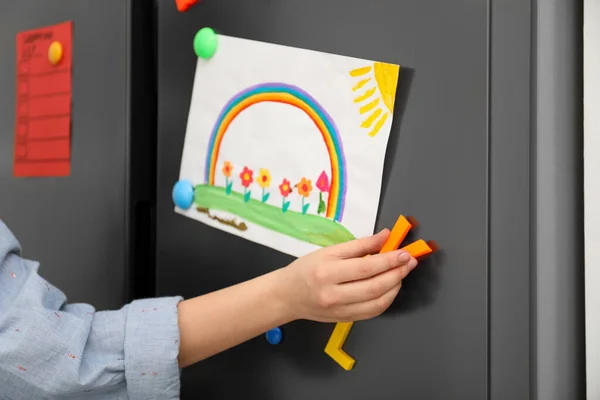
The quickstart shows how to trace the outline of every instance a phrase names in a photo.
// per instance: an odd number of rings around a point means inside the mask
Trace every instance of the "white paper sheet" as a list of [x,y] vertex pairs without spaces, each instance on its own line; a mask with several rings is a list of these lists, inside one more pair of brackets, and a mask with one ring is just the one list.
[[[399,66],[219,35],[217,52],[210,60],[198,59],[179,178],[195,184],[195,204],[186,210],[175,207],[176,212],[222,230],[297,257],[324,246],[372,234],[378,210],[384,159],[392,121]],[[252,182],[248,184],[250,174],[252,170]]]

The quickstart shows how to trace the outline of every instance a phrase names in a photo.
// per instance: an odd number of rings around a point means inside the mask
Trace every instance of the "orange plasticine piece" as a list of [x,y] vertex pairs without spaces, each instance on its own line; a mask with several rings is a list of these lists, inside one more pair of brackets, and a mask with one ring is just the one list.
[[402,250],[406,250],[410,253],[412,257],[416,258],[421,257],[430,253],[433,251],[429,245],[428,245],[424,240],[420,239],[402,248]]
[[385,253],[393,251],[397,249],[400,245],[412,227],[412,226],[409,222],[405,217],[401,215],[397,220],[388,238],[379,253]]
[[[352,322],[341,322],[336,324],[324,351],[344,369],[348,371],[352,369],[356,361],[343,350],[343,346],[354,323]],[[413,225],[404,216],[400,215],[395,224],[388,238],[380,251],[380,254],[390,252],[396,250],[405,238]],[[420,239],[402,248],[410,253],[414,258],[418,258],[434,251],[424,240]]]

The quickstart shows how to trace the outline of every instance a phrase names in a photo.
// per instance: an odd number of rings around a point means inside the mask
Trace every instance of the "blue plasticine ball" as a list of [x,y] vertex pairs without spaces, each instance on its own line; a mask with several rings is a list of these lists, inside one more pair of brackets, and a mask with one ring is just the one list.
[[280,327],[276,327],[266,332],[266,338],[269,343],[273,345],[277,345],[281,343],[283,335],[282,329]]
[[192,183],[188,180],[181,180],[174,185],[172,193],[172,197],[174,204],[178,207],[182,209],[189,209],[192,205],[194,201],[194,187]]

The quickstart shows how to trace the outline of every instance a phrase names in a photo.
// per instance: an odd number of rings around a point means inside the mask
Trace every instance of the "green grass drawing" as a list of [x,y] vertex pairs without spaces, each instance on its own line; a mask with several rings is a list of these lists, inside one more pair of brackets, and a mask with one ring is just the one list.
[[197,207],[212,210],[218,210],[228,212],[253,223],[296,239],[323,247],[341,243],[354,239],[354,237],[343,225],[320,216],[309,214],[303,215],[299,212],[288,210],[284,213],[281,208],[252,199],[247,202],[244,201],[244,195],[234,191],[227,195],[225,187],[205,185],[196,185],[195,190],[195,203]]

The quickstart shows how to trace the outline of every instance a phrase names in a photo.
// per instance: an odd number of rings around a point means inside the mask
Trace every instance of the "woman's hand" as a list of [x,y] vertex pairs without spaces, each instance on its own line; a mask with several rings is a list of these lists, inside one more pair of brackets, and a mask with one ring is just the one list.
[[290,319],[304,319],[324,322],[357,321],[371,318],[380,315],[390,306],[401,288],[402,280],[417,266],[417,260],[404,251],[400,250],[382,254],[377,254],[383,246],[389,234],[389,230],[384,230],[376,235],[321,249],[298,259],[288,266],[277,272],[281,281],[279,296],[287,307]]
[[322,322],[355,321],[371,318],[380,314],[390,306],[400,289],[402,281],[417,264],[416,260],[402,250],[378,255],[390,232],[386,230],[373,236],[322,249],[298,259],[288,266],[248,281],[211,293],[181,302],[179,306],[180,349],[179,360],[180,366],[184,367],[232,347],[263,333],[274,327],[283,325],[297,319],[307,319]]

